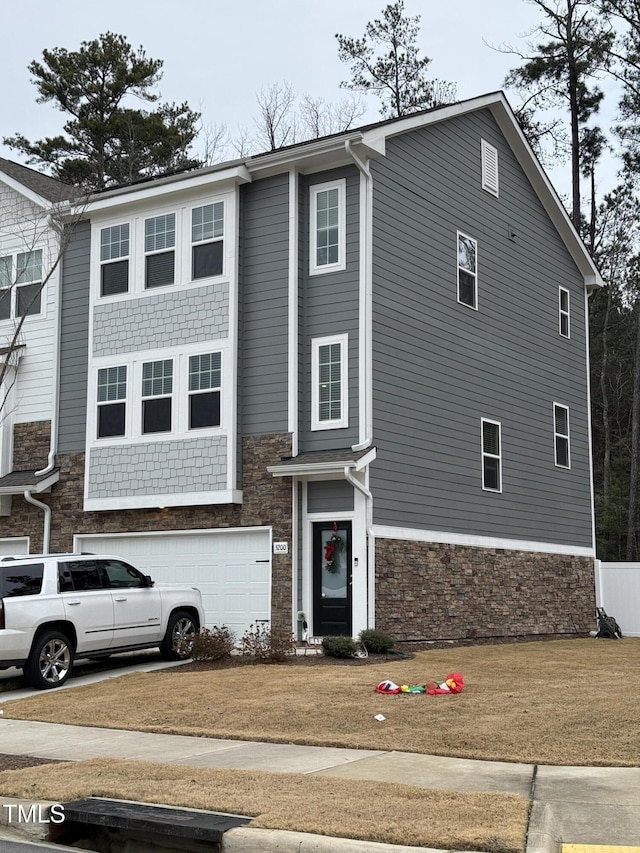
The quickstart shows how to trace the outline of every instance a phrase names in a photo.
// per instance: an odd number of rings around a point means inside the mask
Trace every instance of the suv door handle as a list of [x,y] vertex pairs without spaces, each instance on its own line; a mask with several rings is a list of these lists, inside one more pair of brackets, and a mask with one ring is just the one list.
[[123,597],[119,598],[115,598],[115,601],[118,602],[123,602],[127,601],[127,599],[126,597]]
[[65,602],[70,606],[76,606],[80,604],[82,602],[78,601],[67,601],[69,602]]

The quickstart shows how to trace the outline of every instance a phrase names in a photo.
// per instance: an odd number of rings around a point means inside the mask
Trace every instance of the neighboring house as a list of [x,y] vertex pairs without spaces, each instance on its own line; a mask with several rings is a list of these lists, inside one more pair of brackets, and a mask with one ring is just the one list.
[[[208,624],[227,624],[240,633],[252,622],[266,619],[300,633],[356,635],[363,627],[382,627],[402,641],[586,632],[594,625],[594,544],[589,415],[587,293],[601,284],[600,277],[500,92],[242,160],[95,194],[64,255],[56,455],[59,479],[42,499],[51,509],[51,548],[113,552],[152,572],[158,580],[190,580],[202,588]],[[16,499],[11,519],[0,519],[3,536],[31,536],[32,550],[42,547],[38,527]]]
[[[60,315],[60,230],[59,211],[64,202],[76,194],[72,188],[26,167],[0,158],[0,368],[3,372],[0,388],[0,516],[0,553],[27,552],[35,530],[35,542],[40,538],[43,508],[25,505],[24,500],[38,506],[39,498],[33,496],[49,492],[59,476],[53,463],[59,347],[57,340]],[[11,513],[15,495],[22,499],[18,513]]]

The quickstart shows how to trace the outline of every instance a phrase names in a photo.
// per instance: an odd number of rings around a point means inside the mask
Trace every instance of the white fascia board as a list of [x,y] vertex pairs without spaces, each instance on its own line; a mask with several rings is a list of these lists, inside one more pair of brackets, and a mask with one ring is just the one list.
[[267,466],[267,471],[275,477],[310,477],[314,475],[326,475],[326,474],[343,476],[344,470],[346,468],[356,469],[356,463],[353,459],[343,461],[335,461],[323,463],[304,463],[297,465],[279,465]]
[[384,155],[384,140],[373,136],[365,141],[366,134],[358,130],[357,132],[347,132],[339,136],[321,139],[305,143],[247,160],[247,167],[251,174],[261,178],[293,169],[302,174],[306,174],[353,163],[344,144],[349,141],[354,150],[366,159]]
[[104,194],[97,198],[89,199],[85,207],[85,214],[107,210],[127,204],[154,202],[159,198],[170,193],[180,193],[203,189],[210,189],[217,192],[220,185],[227,183],[235,185],[249,183],[252,179],[250,174],[244,166],[240,165],[232,168],[211,172],[199,173],[176,180],[175,177],[155,180],[138,188],[127,187]]
[[21,495],[26,490],[30,492],[39,493],[50,491],[51,487],[59,481],[59,470],[56,469],[48,476],[32,484],[27,484],[8,486],[0,486],[0,495]]
[[243,493],[239,490],[222,490],[214,492],[177,493],[133,496],[93,499],[85,497],[83,507],[84,511],[100,511],[145,508],[164,508],[182,506],[233,504],[243,504]]
[[381,525],[373,525],[373,535],[377,538],[419,542],[435,544],[446,544],[480,548],[486,548],[537,553],[550,553],[591,558],[595,559],[595,549],[591,547],[572,546],[559,543],[553,543],[453,533],[445,531],[435,531],[412,528],[404,528]]
[[52,203],[30,189],[23,184],[3,172],[0,171],[0,179],[3,183],[43,209],[47,209],[52,207]]
[[375,460],[377,453],[377,447],[372,447],[368,452],[358,459],[336,460],[325,462],[302,462],[298,464],[287,463],[287,464],[267,466],[267,471],[275,477],[311,477],[316,476],[320,477],[328,475],[337,476],[344,476],[345,467],[359,473]]

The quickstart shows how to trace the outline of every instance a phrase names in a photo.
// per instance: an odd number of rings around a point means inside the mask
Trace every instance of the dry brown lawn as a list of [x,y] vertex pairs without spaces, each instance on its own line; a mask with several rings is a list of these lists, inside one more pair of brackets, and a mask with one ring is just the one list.
[[[176,671],[129,675],[89,686],[3,703],[4,717],[190,735],[416,752],[463,757],[550,764],[639,766],[638,740],[640,680],[640,638],[613,641],[588,639],[436,649],[418,653],[413,660],[364,664],[360,666],[260,665],[192,673]],[[463,672],[466,689],[458,696],[379,696],[373,690],[383,678],[410,684],[443,677],[453,670]],[[373,718],[380,712],[387,718],[382,724]]]
[[[589,639],[437,649],[421,652],[412,659],[346,665],[319,663],[244,666],[193,672],[184,669],[112,678],[98,684],[3,703],[4,717],[200,736],[394,750],[530,763],[639,766],[637,697],[640,693],[640,638],[617,641]],[[1,795],[58,800],[97,795],[257,815],[252,825],[422,846],[523,853],[529,802],[518,796],[433,791],[388,783],[349,781],[307,775],[208,770],[152,763],[105,759],[0,772]],[[385,679],[410,684],[442,678],[452,671],[463,672],[466,687],[459,696],[377,696],[374,685]],[[387,718],[382,723],[373,718],[380,712]]]
[[529,803],[524,797],[481,793],[467,794],[426,790],[398,784],[339,780],[316,776],[240,771],[221,771],[147,762],[98,759],[82,762],[43,766],[0,773],[0,793],[33,801],[46,800],[61,802],[92,795],[222,811],[253,816],[252,826],[391,843],[451,849],[491,850],[495,853],[523,853],[525,842]]

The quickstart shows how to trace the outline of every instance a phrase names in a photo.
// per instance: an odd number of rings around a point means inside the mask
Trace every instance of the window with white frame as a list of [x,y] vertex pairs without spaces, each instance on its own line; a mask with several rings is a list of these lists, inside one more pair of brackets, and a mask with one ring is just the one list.
[[173,362],[172,358],[157,361],[142,363],[142,427],[141,432],[145,434],[171,431],[172,427]]
[[502,492],[501,447],[501,423],[482,418],[481,422],[482,440],[482,489],[497,492]]
[[347,367],[348,335],[341,335],[337,337],[314,339],[312,343],[312,430],[342,428],[348,426],[348,387],[347,383],[348,373]]
[[556,467],[566,468],[570,468],[570,447],[569,424],[569,411],[568,407],[554,403],[554,445],[555,463]]
[[189,429],[195,429],[220,426],[220,412],[222,357],[220,352],[195,355],[189,357]]
[[310,274],[316,274],[344,269],[346,264],[346,252],[345,248],[346,230],[345,200],[346,186],[345,179],[329,184],[323,184],[311,187],[310,194]]
[[171,213],[145,219],[145,288],[151,288],[174,284],[175,279],[175,253],[176,231],[176,213]]
[[223,274],[224,202],[217,202],[197,207],[192,210],[191,234],[192,248],[192,280]]
[[482,188],[498,198],[499,192],[498,163],[498,153],[496,148],[483,139],[481,143]]
[[457,238],[457,294],[458,302],[477,310],[477,241],[458,231]]
[[128,292],[129,286],[129,261],[130,239],[130,227],[128,223],[102,228],[100,232],[100,268],[101,272],[100,291],[100,296],[109,296]]
[[109,438],[125,435],[126,427],[127,365],[121,365],[98,370],[97,389],[97,438]]
[[570,295],[568,290],[560,286],[559,291],[559,334],[564,337],[569,338],[570,336]]
[[0,257],[0,320],[42,314],[43,265],[43,253],[41,249]]

